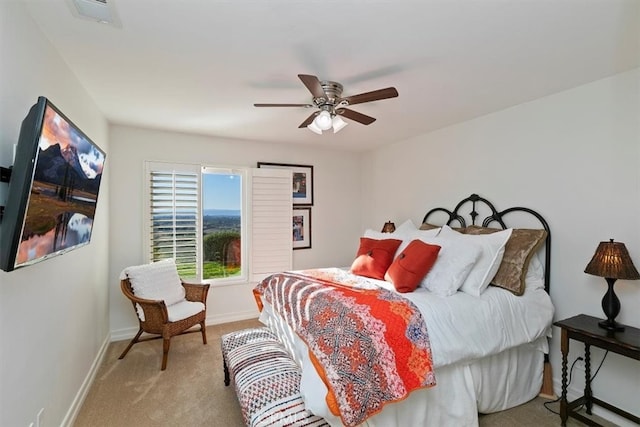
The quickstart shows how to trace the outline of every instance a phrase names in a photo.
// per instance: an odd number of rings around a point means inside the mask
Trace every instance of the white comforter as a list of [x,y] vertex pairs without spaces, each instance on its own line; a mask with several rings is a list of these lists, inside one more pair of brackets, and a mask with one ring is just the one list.
[[542,289],[533,290],[529,289],[521,296],[516,296],[509,292],[495,287],[490,287],[478,298],[461,292],[449,297],[438,297],[421,288],[412,293],[403,295],[418,307],[426,322],[431,343],[434,367],[442,367],[455,363],[477,359],[500,352],[527,342],[532,342],[549,333],[554,309],[547,293]]
[[[544,338],[550,334],[553,311],[553,306],[547,293],[539,287],[528,287],[523,296],[516,296],[500,288],[489,287],[479,298],[460,292],[448,297],[439,297],[422,288],[403,295],[414,303],[420,310],[427,324],[436,376],[437,386],[431,389],[417,390],[405,401],[386,406],[383,412],[369,419],[368,426],[397,425],[408,422],[433,421],[433,418],[423,419],[407,411],[406,405],[421,405],[421,401],[429,396],[442,408],[433,410],[438,413],[438,418],[447,417],[446,411],[458,410],[462,413],[457,425],[475,425],[477,421],[474,390],[469,371],[457,367],[465,367],[474,361],[528,343],[533,343],[542,352],[547,352],[547,342]],[[301,365],[303,370],[301,389],[307,407],[316,414],[325,417],[331,425],[340,425],[339,420],[329,413],[324,402],[326,389],[309,360],[305,345],[288,327],[264,300],[264,306],[260,320],[276,331]],[[387,282],[368,279],[377,285],[393,290],[393,285]],[[458,404],[452,405],[454,395]],[[469,400],[473,406],[467,409]]]

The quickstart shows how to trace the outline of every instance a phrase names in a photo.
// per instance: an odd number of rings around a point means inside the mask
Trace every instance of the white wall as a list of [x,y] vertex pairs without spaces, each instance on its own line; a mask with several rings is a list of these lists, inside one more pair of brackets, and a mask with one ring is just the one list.
[[[293,250],[293,267],[297,269],[350,264],[357,249],[360,224],[360,155],[302,146],[257,143],[245,141],[231,140],[122,126],[112,126],[110,130],[112,159],[110,166],[111,179],[110,212],[110,265],[109,269],[111,306],[110,314],[113,339],[122,339],[134,335],[138,327],[131,304],[121,293],[118,278],[122,268],[143,262],[142,219],[144,183],[143,161],[148,160],[217,165],[256,167],[257,161],[314,165],[314,204],[312,208],[312,249]],[[217,286],[209,290],[207,323],[218,323],[255,317],[259,314],[252,293],[253,284]]]
[[[526,206],[537,210],[548,220],[552,236],[551,295],[556,308],[555,321],[582,313],[602,317],[601,300],[606,290],[605,280],[583,273],[599,242],[612,238],[625,243],[637,268],[640,266],[640,69],[619,75],[379,149],[364,156],[362,173],[363,193],[374,195],[363,201],[363,224],[376,227],[389,217],[399,223],[408,217],[418,224],[428,209],[439,206],[452,209],[458,201],[475,192],[495,203],[498,210],[514,206]],[[637,362],[610,353],[593,385],[595,395],[638,415],[638,397],[640,393],[640,371]],[[623,304],[617,320],[640,328],[640,281],[617,281],[615,289]],[[559,329],[555,329],[550,353],[557,393],[560,393],[561,360],[559,346]],[[584,386],[584,372],[576,371],[572,386],[574,393]],[[592,349],[592,374],[604,354],[597,349]],[[583,345],[572,342],[570,361],[583,353]]]
[[[62,425],[65,418],[74,410],[86,378],[102,347],[108,343],[109,332],[107,278],[108,252],[108,179],[109,159],[108,128],[103,116],[26,12],[22,2],[2,1],[0,5],[0,132],[0,165],[6,167],[11,164],[12,146],[17,142],[21,121],[40,95],[46,96],[99,145],[107,152],[106,171],[98,203],[92,240],[89,245],[52,259],[8,273],[0,272],[0,426],[26,426],[35,421],[38,411],[43,407],[42,423],[47,426]],[[6,202],[7,184],[0,182],[0,206]]]

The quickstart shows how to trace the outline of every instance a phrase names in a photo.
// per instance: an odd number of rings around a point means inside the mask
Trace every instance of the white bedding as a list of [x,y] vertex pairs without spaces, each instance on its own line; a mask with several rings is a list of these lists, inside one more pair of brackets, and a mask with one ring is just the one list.
[[[436,372],[438,383],[436,387],[414,391],[403,401],[386,405],[383,411],[368,419],[363,425],[368,427],[444,426],[473,427],[478,426],[478,413],[491,413],[520,405],[530,400],[538,394],[542,384],[542,363],[545,355],[540,351],[536,350],[537,344],[526,344],[470,363],[465,362],[438,368]],[[342,426],[340,420],[327,411],[326,407],[322,404],[323,396],[308,394],[307,409],[325,418],[332,427]],[[521,377],[523,372],[527,374],[526,378]]]
[[[541,357],[547,350],[547,337],[550,333],[553,313],[553,306],[547,293],[539,287],[530,286],[521,297],[499,288],[490,287],[477,297],[460,292],[448,297],[440,297],[420,287],[415,292],[403,294],[418,307],[427,323],[437,384],[434,388],[418,390],[403,401],[385,406],[385,410],[369,419],[365,424],[369,426],[415,425],[427,421],[429,425],[441,425],[442,421],[454,422],[458,425],[477,425],[477,408],[487,412],[504,409],[504,405],[518,404],[532,398],[531,387],[539,378],[508,378],[491,385],[493,393],[481,398],[487,387],[476,390],[477,384],[489,382],[507,364],[523,365],[535,363],[540,367],[532,370],[534,377],[541,374]],[[305,345],[263,299],[264,306],[260,320],[276,332],[303,368],[301,390],[307,408],[316,414],[325,417],[331,425],[341,425],[339,420],[330,414],[324,402],[326,389],[309,360]],[[500,396],[496,387],[516,388],[516,383],[526,381],[521,392],[514,390],[514,399],[491,402],[492,396]],[[368,279],[377,286],[393,290],[393,285],[388,282]],[[492,360],[486,356],[499,355]],[[485,372],[493,373],[488,377]]]
[[509,292],[497,287],[490,287],[478,298],[462,292],[458,292],[450,297],[440,297],[420,288],[413,293],[402,294],[419,308],[427,324],[432,350],[433,361],[436,368],[460,362],[478,359],[529,342],[533,342],[549,333],[553,314],[553,306],[547,293],[542,289],[528,289],[523,296],[516,296]]

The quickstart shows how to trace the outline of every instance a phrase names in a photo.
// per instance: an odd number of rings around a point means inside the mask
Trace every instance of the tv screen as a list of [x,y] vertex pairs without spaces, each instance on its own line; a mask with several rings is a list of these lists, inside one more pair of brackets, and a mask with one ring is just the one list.
[[39,97],[37,103],[32,106],[22,123],[9,185],[6,207],[0,227],[0,269],[7,271],[26,266],[86,245],[90,242],[94,218],[105,158],[105,153],[70,120],[45,97]]

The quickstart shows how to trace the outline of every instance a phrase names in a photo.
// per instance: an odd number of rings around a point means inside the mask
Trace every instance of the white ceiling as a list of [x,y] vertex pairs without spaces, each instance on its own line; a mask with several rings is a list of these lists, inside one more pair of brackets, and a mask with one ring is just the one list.
[[[232,138],[322,146],[350,150],[365,150],[418,135],[619,73],[640,66],[640,0],[399,0],[377,1],[355,0],[227,0],[110,0],[121,22],[120,28],[73,17],[68,0],[25,0],[33,17],[110,122]],[[312,98],[296,74],[310,74],[344,84],[343,97],[394,85],[400,97],[352,106],[353,110],[378,118],[369,127],[353,122],[337,134],[318,135],[297,127],[311,112],[303,108],[255,108],[252,103],[308,103]]]

